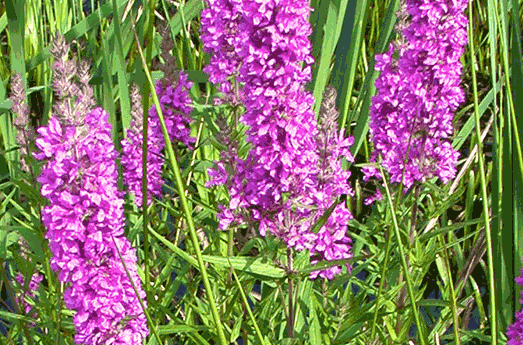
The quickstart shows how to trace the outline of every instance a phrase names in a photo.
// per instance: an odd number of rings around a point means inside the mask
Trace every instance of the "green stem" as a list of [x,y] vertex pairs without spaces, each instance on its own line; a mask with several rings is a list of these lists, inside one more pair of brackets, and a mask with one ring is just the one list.
[[234,277],[237,286],[240,292],[242,299],[247,311],[250,318],[254,326],[256,334],[259,340],[259,343],[263,345],[265,342],[262,335],[261,331],[258,325],[250,307],[246,296],[241,285],[237,275],[236,274],[231,263],[229,258],[229,262],[230,268]]
[[371,336],[370,338],[372,342],[375,338],[376,334],[377,319],[380,305],[380,300],[383,293],[385,282],[385,275],[387,270],[390,253],[390,245],[392,237],[388,231],[387,234],[387,239],[385,253],[385,260],[384,264],[382,268],[380,284],[376,301],[376,308],[374,314],[371,332]]
[[[4,280],[7,292],[13,304],[15,311],[18,315],[23,315],[18,304],[16,297],[6,273],[4,267],[5,267],[4,262],[3,260],[0,260],[0,268],[2,276],[3,281]],[[34,344],[31,336],[27,327],[26,321],[22,319],[19,321],[21,322],[21,326],[24,331],[26,338],[30,345]],[[25,276],[24,279],[26,279]]]
[[[391,209],[392,216],[394,225],[394,229],[399,248],[401,261],[405,275],[409,297],[411,301],[411,304],[415,320],[416,325],[418,330],[419,339],[422,345],[426,345],[426,342],[421,325],[421,321],[419,315],[417,305],[415,298],[413,286],[408,269],[407,260],[408,253],[406,253],[403,247],[400,234],[398,222],[396,217],[396,213],[395,208],[392,202],[391,195],[386,181],[384,178],[384,185],[386,192],[387,196],[387,200]],[[380,166],[380,171],[383,177],[384,175],[385,177],[382,167]]]
[[157,330],[154,326],[153,321],[148,312],[147,309],[139,295],[138,291],[133,281],[133,279],[127,267],[116,242],[113,236],[111,236],[111,238],[117,251],[120,260],[126,272],[128,278],[132,286],[138,301],[148,321],[150,330],[152,330],[158,344],[161,344],[161,340],[160,338]]
[[[289,274],[288,279],[289,279],[288,284],[288,305],[289,309],[287,326],[288,330],[288,334],[290,338],[294,338],[294,317],[293,294],[293,281],[291,276]],[[292,248],[287,248],[287,255],[288,273],[292,272],[293,268],[293,255]]]
[[454,284],[452,278],[452,273],[450,269],[450,262],[448,253],[443,235],[438,235],[441,242],[445,259],[445,264],[447,272],[448,280],[447,284],[448,284],[450,291],[450,297],[452,314],[454,326],[453,329],[455,341],[456,345],[460,345],[461,344],[458,331],[459,324],[457,308],[456,293],[454,288]]
[[[486,187],[487,183],[485,175],[485,165],[481,142],[480,117],[478,110],[479,108],[477,84],[475,68],[476,64],[474,52],[474,40],[469,40],[471,61],[471,67],[474,105],[475,125],[478,147],[478,158],[480,173],[481,189],[485,230],[487,250],[488,264],[489,303],[490,308],[491,344],[497,345],[497,318],[496,295],[496,287],[494,273],[494,265],[491,228],[490,229],[488,198]],[[472,38],[472,23],[469,21],[468,30],[468,35]],[[469,18],[472,18],[472,6],[469,4]],[[517,144],[519,157],[521,158],[521,150]],[[517,143],[520,143],[517,131],[514,132],[517,137]],[[520,159],[520,165],[522,160]]]
[[[175,175],[175,179],[182,206],[187,222],[192,242],[201,274],[212,315],[217,329],[221,345],[228,345],[218,311],[216,304],[216,300],[214,296],[203,259],[191,212],[185,192],[185,187],[181,176],[180,171],[169,136],[165,123],[162,111],[157,94],[154,91],[152,94],[154,103],[160,120],[163,134],[165,139],[167,155],[171,164],[171,168]],[[138,43],[138,52],[143,64],[145,73],[153,91],[154,89],[154,84],[146,63],[141,46]],[[135,31],[135,37],[138,42],[138,39]]]

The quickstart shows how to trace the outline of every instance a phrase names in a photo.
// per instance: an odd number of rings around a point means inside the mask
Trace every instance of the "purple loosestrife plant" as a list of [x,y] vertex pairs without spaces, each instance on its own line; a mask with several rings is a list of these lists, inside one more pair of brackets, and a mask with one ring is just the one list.
[[[376,81],[377,95],[373,97],[370,113],[370,133],[375,145],[371,160],[376,161],[380,156],[382,166],[389,172],[391,182],[402,182],[407,189],[416,181],[423,182],[430,178],[435,177],[446,183],[455,176],[457,159],[459,155],[451,146],[449,139],[453,131],[452,121],[453,113],[464,100],[464,94],[460,86],[462,69],[460,58],[468,41],[466,29],[468,21],[463,12],[467,5],[467,0],[406,0],[399,15],[400,23],[397,29],[400,37],[395,43],[390,45],[388,52],[376,56],[376,69],[382,73]],[[376,168],[367,168],[365,172],[365,179],[375,176],[382,178]]]
[[[156,92],[158,96],[170,140],[176,140],[182,142],[190,148],[195,141],[190,135],[189,125],[192,120],[189,116],[192,110],[191,101],[188,92],[192,86],[192,82],[188,81],[188,75],[181,71],[177,71],[173,68],[175,64],[174,57],[168,53],[173,48],[173,43],[169,36],[169,32],[164,26],[161,30],[163,39],[162,46],[162,54],[165,64],[158,67],[164,72],[164,77],[156,83]],[[141,208],[143,199],[142,190],[143,123],[143,113],[138,89],[134,88],[131,96],[133,104],[131,126],[126,132],[126,139],[122,140],[123,158],[122,156],[123,178],[124,184],[128,186],[130,192],[134,195],[137,206]],[[156,108],[154,104],[149,109],[147,140],[147,205],[151,204],[151,196],[162,198],[162,186],[164,182],[161,176],[164,158],[161,152],[165,145],[165,141]]]
[[[260,222],[260,232],[263,236],[269,228],[278,235],[283,231],[269,219],[276,213],[291,209],[290,200],[283,200],[283,193],[290,193],[298,182],[310,180],[309,185],[313,185],[309,167],[316,167],[317,155],[314,150],[315,143],[313,134],[317,132],[315,119],[310,109],[314,98],[304,92],[302,83],[295,78],[304,75],[301,64],[307,55],[310,64],[310,43],[306,38],[306,44],[303,48],[304,54],[290,58],[291,54],[282,37],[281,48],[271,46],[272,31],[276,40],[280,33],[274,16],[290,7],[287,3],[271,1],[262,5],[253,1],[243,1],[234,3],[241,16],[237,19],[238,35],[246,37],[246,41],[236,53],[240,62],[238,79],[243,83],[244,103],[247,110],[241,120],[250,127],[247,133],[248,141],[253,145],[249,155],[243,163],[246,169],[239,169],[243,175],[231,179],[231,199],[229,211],[233,212],[239,207],[253,207],[252,218]],[[295,25],[303,25],[304,37],[311,31],[308,22],[308,6],[305,10],[296,14],[286,21],[296,21]],[[262,23],[255,19],[256,13],[262,13],[267,19]],[[227,8],[233,6],[232,1],[220,2],[222,7]],[[294,31],[281,34],[287,37],[294,36]],[[212,2],[208,12],[215,14]],[[211,172],[211,176],[218,176],[224,174]],[[204,33],[208,30],[203,24],[201,29]],[[310,67],[304,72],[309,74],[310,79]],[[213,18],[213,22],[222,20]],[[306,177],[300,179],[299,174]],[[302,167],[296,167],[301,163]]]
[[[34,157],[47,161],[38,180],[43,184],[41,192],[51,203],[43,208],[43,222],[47,229],[46,237],[52,252],[51,268],[59,273],[59,281],[71,284],[64,294],[66,306],[77,311],[73,319],[77,330],[75,338],[76,344],[103,344],[109,334],[113,344],[139,344],[148,334],[145,317],[138,300],[145,297],[137,272],[137,260],[135,251],[124,236],[123,202],[122,194],[117,188],[117,170],[115,160],[117,156],[111,137],[111,127],[107,120],[108,114],[100,108],[96,108],[85,117],[86,134],[79,138],[77,128],[70,125],[63,126],[54,116],[50,118],[48,126],[40,128],[36,144],[40,151]],[[110,335],[112,330],[125,316],[138,315],[120,334]],[[139,297],[136,296],[118,253],[122,255],[126,266],[139,293]]]
[[[139,90],[135,85],[131,92],[132,107],[131,112],[131,126],[127,131],[127,138],[122,140],[122,158],[123,178],[124,184],[128,186],[129,190],[135,197],[135,202],[138,207],[142,206],[143,199],[142,190],[142,161],[143,151],[142,147],[143,139],[143,115],[140,97]],[[164,140],[159,121],[157,118],[149,117],[147,139],[147,205],[151,204],[151,196],[160,198],[162,194],[163,179],[161,177],[164,158],[161,152],[164,145]]]
[[[29,107],[27,103],[24,85],[20,74],[15,74],[12,78],[12,94],[10,98],[12,105],[12,112],[17,115],[13,123],[18,132],[16,139],[20,149],[21,156],[20,161],[22,169],[30,172],[34,182],[34,175],[32,170],[27,165],[26,160],[29,150],[30,143],[34,141],[35,136],[35,132],[30,123],[29,112]],[[24,301],[24,297],[28,297],[34,300],[34,291],[37,290],[43,278],[42,274],[35,273],[31,277],[26,290],[17,296],[17,301],[22,311],[27,314],[32,310],[32,307]],[[26,240],[20,234],[18,240],[20,247],[20,254],[23,260],[28,260],[28,256],[30,249]],[[18,272],[14,280],[23,288],[26,280],[22,273]],[[34,311],[30,316],[36,319],[37,315]],[[34,326],[33,322],[30,326]]]
[[[53,256],[50,262],[51,268],[58,273],[59,280],[69,286],[64,293],[66,307],[77,311],[73,318],[76,329],[75,343],[88,345],[109,344],[141,344],[148,333],[146,321],[139,299],[145,304],[145,295],[138,276],[136,251],[124,235],[123,194],[117,187],[118,176],[115,160],[117,156],[111,137],[111,126],[108,122],[108,113],[100,108],[91,109],[94,102],[91,97],[92,91],[88,84],[89,78],[85,70],[79,76],[81,86],[71,86],[68,90],[80,90],[80,96],[73,100],[71,92],[58,94],[61,99],[47,125],[38,129],[39,136],[36,140],[36,145],[39,150],[34,157],[45,162],[38,181],[42,184],[41,194],[49,200],[49,205],[44,206],[42,219],[47,231],[46,235]],[[56,39],[51,51],[57,60],[56,70],[75,70],[66,58],[68,47],[62,37]],[[73,84],[70,74],[56,75],[55,85]],[[130,317],[129,321],[122,328],[122,322]],[[137,297],[132,283],[138,292]]]
[[[168,133],[171,140],[175,140],[183,143],[187,146],[191,148],[195,142],[195,138],[191,137],[189,125],[192,121],[190,114],[192,110],[192,101],[189,95],[189,91],[192,86],[192,82],[188,80],[188,74],[180,70],[176,76],[172,79],[164,78],[156,82],[156,91],[161,107]],[[159,120],[155,105],[152,105],[149,111],[151,117]]]
[[[188,79],[188,73],[175,69],[176,63],[176,58],[170,53],[174,46],[170,33],[166,25],[160,29],[163,38],[162,45],[162,57],[165,63],[159,67],[164,73],[163,78],[156,82],[156,90],[167,130],[171,141],[175,140],[183,143],[191,149],[196,140],[193,136],[191,138],[189,125],[193,120],[190,116],[193,108],[189,92],[193,84]],[[159,118],[154,105],[152,105],[149,111],[150,118],[157,119],[161,133]]]
[[[30,298],[28,299],[35,300],[35,296],[34,292],[38,289],[43,279],[42,275],[38,273],[32,275],[26,289],[25,284],[25,278],[20,272],[16,275],[15,280],[19,286],[19,290],[23,292],[17,294],[17,302],[22,312],[29,315],[34,319],[37,317],[37,314],[34,310],[30,315],[31,310],[33,310],[32,306],[25,301],[25,298]],[[35,325],[34,323],[31,323],[31,327]]]
[[[338,132],[337,127],[338,112],[335,107],[337,92],[333,86],[327,86],[320,113],[320,122],[319,134],[317,138],[319,156],[318,167],[318,183],[314,194],[315,202],[319,209],[316,218],[320,216],[343,194],[355,195],[348,182],[351,172],[343,170],[341,163],[344,156],[350,163],[354,161],[350,149],[355,139],[344,137],[344,131]],[[351,246],[352,241],[347,235],[347,225],[352,216],[344,203],[339,203],[335,208],[325,224],[319,230],[310,252],[312,257],[311,263],[315,264],[321,259],[329,261],[343,259],[348,259],[352,257]],[[313,271],[310,276],[314,279],[318,276],[331,279],[336,275],[341,273],[341,267],[336,266],[320,271]],[[350,271],[350,266],[346,266]]]
[[[195,141],[190,135],[189,123],[193,120],[188,116],[192,112],[191,100],[187,92],[192,87],[192,82],[188,81],[186,73],[180,71],[176,82],[165,79],[157,81],[156,88],[165,122],[170,139],[182,142],[190,148]],[[135,197],[135,201],[138,207],[142,207],[142,150],[143,134],[142,130],[143,122],[141,111],[135,110],[132,120],[131,126],[127,131],[127,139],[122,139],[122,146],[123,154],[122,161],[124,182]],[[149,110],[147,143],[148,151],[147,160],[148,193],[147,204],[150,205],[151,195],[160,198],[162,194],[162,186],[164,182],[161,176],[164,157],[161,152],[165,145],[161,124],[155,107],[153,104]]]
[[[218,216],[222,230],[233,224],[259,224],[259,231],[262,236],[269,232],[283,240],[289,247],[299,250],[310,249],[315,263],[318,258],[331,260],[350,257],[350,241],[346,236],[346,225],[351,215],[344,206],[337,207],[326,224],[317,234],[311,231],[312,225],[332,204],[340,194],[351,193],[350,187],[346,183],[349,174],[339,170],[339,158],[349,152],[345,149],[351,144],[341,136],[334,136],[330,126],[321,137],[312,109],[314,97],[305,90],[305,85],[311,78],[311,44],[308,38],[312,31],[308,20],[311,9],[307,0],[291,1],[244,1],[209,2],[210,8],[201,16],[207,19],[201,23],[207,51],[216,52],[222,39],[232,43],[222,51],[225,60],[230,54],[235,66],[239,64],[237,81],[242,84],[241,95],[246,111],[241,120],[249,127],[246,133],[251,149],[246,159],[239,159],[234,152],[225,153],[216,169],[208,171],[211,178],[208,185],[226,185],[229,189],[231,199],[228,207],[222,208]],[[207,70],[211,81],[223,82],[223,75],[232,75],[225,64],[217,63]],[[321,273],[315,271],[310,278],[320,276],[331,278],[342,270],[334,268]],[[225,11],[227,15],[213,17]]]

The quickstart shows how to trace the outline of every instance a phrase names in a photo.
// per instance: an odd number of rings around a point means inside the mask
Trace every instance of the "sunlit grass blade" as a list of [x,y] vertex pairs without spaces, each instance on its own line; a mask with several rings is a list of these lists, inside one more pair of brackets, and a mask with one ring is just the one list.
[[[481,183],[481,191],[483,214],[485,221],[485,229],[488,263],[488,277],[489,295],[490,321],[492,341],[492,345],[497,345],[497,336],[498,330],[497,325],[496,290],[494,272],[494,264],[492,242],[492,236],[489,215],[490,215],[488,202],[486,174],[483,151],[481,143],[481,130],[478,110],[479,106],[477,85],[475,67],[475,52],[474,40],[469,40],[470,49],[471,65],[473,90],[474,106],[474,112],[476,132],[476,137],[478,145],[479,175]],[[468,15],[469,19],[468,32],[469,37],[473,37],[471,24],[472,16],[472,6],[468,6]]]
[[[168,158],[176,178],[176,184],[179,194],[189,230],[193,246],[196,253],[198,263],[202,277],[205,286],[208,299],[212,314],[221,344],[226,345],[227,343],[218,311],[216,305],[215,300],[202,256],[199,242],[192,216],[185,193],[185,186],[182,180],[180,171],[167,130],[163,116],[161,107],[156,92],[153,92],[153,100],[160,119],[163,134],[165,139]],[[138,50],[144,67],[144,71],[147,76],[150,89],[154,91],[154,85],[147,67],[147,64],[141,48],[138,44]],[[139,43],[138,37],[136,38]]]
[[[365,75],[360,92],[349,116],[350,100],[350,95],[344,96],[342,101],[340,97],[340,125],[346,126],[347,121],[356,121],[356,126],[354,131],[350,131],[354,137],[354,144],[351,148],[352,155],[356,155],[359,151],[361,146],[366,140],[368,131],[369,111],[371,98],[374,94],[375,90],[374,82],[379,73],[374,70],[375,58],[371,58],[367,71],[364,71]],[[390,37],[393,31],[396,20],[395,14],[399,0],[394,0],[390,2],[385,15],[385,19],[382,25],[378,42],[374,50],[374,55],[385,51]],[[339,86],[343,86],[346,79],[345,73],[348,73],[341,68],[334,72],[334,80],[341,84]],[[344,40],[343,33],[340,40]],[[339,57],[337,52],[337,59],[343,57]],[[358,15],[363,16],[363,14]]]
[[[321,43],[321,49],[315,63],[313,72],[314,76],[313,94],[315,98],[315,102],[314,109],[317,117],[322,101],[324,91],[331,73],[331,63],[333,58],[333,54],[337,44],[342,44],[339,40],[345,9],[347,5],[347,1],[343,1],[336,7],[333,1],[321,1],[319,12],[317,16],[318,20],[316,27],[315,37],[318,38],[315,42],[315,47]],[[326,23],[324,21],[326,17]]]
[[343,19],[344,23],[340,38],[336,52],[336,62],[334,68],[333,78],[334,84],[339,91],[339,97],[338,95],[340,114],[339,124],[340,128],[344,128],[347,122],[351,120],[348,116],[349,108],[350,108],[353,88],[356,75],[356,70],[359,63],[359,57],[361,53],[362,42],[364,39],[365,26],[367,22],[371,4],[370,1],[365,0],[363,1],[349,1],[346,5],[346,11],[343,18],[340,14],[340,20]]

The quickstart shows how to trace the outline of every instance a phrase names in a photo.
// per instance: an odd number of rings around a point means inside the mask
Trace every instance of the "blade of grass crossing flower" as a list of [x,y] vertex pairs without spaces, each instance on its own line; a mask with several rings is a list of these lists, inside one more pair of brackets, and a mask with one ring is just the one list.
[[[147,205],[147,197],[148,193],[147,188],[147,167],[148,141],[149,89],[154,91],[155,87],[151,79],[151,83],[145,83],[145,89],[147,93],[146,99],[143,112],[143,124],[142,135],[143,139],[142,144],[142,198],[142,205]],[[143,70],[146,74],[150,65],[151,65],[154,33],[154,12],[156,4],[156,1],[151,1],[145,8],[144,18],[145,22],[144,26],[145,30],[143,33],[145,42],[148,42],[145,59],[142,58]],[[153,300],[150,288],[150,275],[149,256],[150,252],[149,243],[149,231],[147,231],[149,225],[147,207],[142,207],[142,213],[144,225],[144,250],[145,272],[145,282],[147,289],[148,303],[152,303]],[[141,48],[137,39],[136,40],[139,49]]]
[[[392,200],[387,181],[384,178],[384,185],[387,197],[388,204],[392,217],[394,229],[395,234],[397,243],[400,254],[403,271],[405,275],[405,279],[407,283],[407,289],[410,300],[415,321],[418,331],[418,335],[421,345],[427,344],[427,342],[425,330],[422,326],[414,292],[412,281],[410,276],[406,259],[406,255],[401,239],[399,225],[396,216],[396,211],[394,206]],[[380,171],[383,177],[385,175],[382,168],[380,166]]]
[[327,210],[325,210],[321,217],[314,223],[310,230],[313,233],[318,233],[322,226],[324,226],[333,212],[340,202],[337,198],[333,203]]
[[120,260],[125,270],[130,283],[131,283],[133,289],[135,294],[146,317],[149,325],[149,329],[152,330],[158,343],[161,344],[161,340],[160,340],[157,328],[148,312],[147,309],[143,303],[142,299],[139,296],[138,290],[137,289],[133,281],[133,279],[130,273],[129,272],[124,260],[114,238],[115,237],[111,237],[118,254]]
[[[216,304],[203,259],[191,212],[189,208],[187,198],[185,194],[185,188],[171,142],[167,130],[157,95],[153,91],[153,100],[158,113],[166,143],[167,155],[175,176],[176,183],[182,206],[187,222],[191,238],[197,258],[198,263],[204,284],[209,304],[221,344],[226,345],[227,343]],[[140,45],[138,45],[138,52],[145,68],[144,69],[151,89],[154,90],[154,85],[149,71]],[[136,37],[137,43],[138,38]]]
[[[490,322],[492,341],[492,345],[497,345],[497,332],[498,334],[497,324],[496,291],[494,272],[494,267],[492,241],[492,237],[489,218],[489,211],[487,191],[487,183],[485,173],[484,159],[481,141],[481,130],[478,110],[479,106],[477,85],[475,68],[471,68],[472,74],[473,93],[474,103],[474,112],[476,127],[476,136],[478,144],[478,157],[479,163],[483,212],[485,223],[485,229],[488,263],[488,276],[489,296],[490,318]],[[469,40],[471,61],[471,65],[475,67],[475,58],[474,39]],[[468,37],[473,37],[472,32],[472,6],[468,6],[469,21],[468,30]]]
[[260,329],[253,314],[251,309],[244,291],[236,273],[232,265],[229,260],[230,267],[232,271],[236,285],[240,292],[243,303],[252,322],[255,329],[255,332],[260,344],[264,345],[266,343],[265,342]]

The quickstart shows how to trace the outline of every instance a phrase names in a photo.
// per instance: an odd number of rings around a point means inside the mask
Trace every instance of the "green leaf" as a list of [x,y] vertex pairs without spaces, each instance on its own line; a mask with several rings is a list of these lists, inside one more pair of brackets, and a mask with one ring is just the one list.
[[262,262],[262,258],[242,257],[221,257],[217,256],[203,255],[204,261],[217,265],[223,268],[228,268],[232,265],[235,270],[239,270],[249,274],[257,278],[282,278],[286,276],[286,274],[284,270],[278,267]]

